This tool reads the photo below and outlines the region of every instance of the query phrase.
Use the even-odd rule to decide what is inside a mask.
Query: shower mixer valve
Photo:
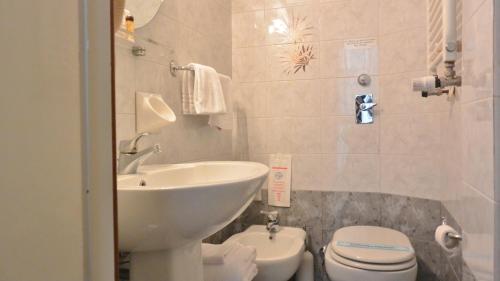
[[[374,122],[374,107],[378,105],[374,101],[374,99],[372,94],[366,94],[364,95],[357,95],[355,98],[355,109],[356,123],[359,124],[370,124]]]

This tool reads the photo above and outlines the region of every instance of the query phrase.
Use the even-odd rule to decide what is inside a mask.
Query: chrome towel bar
[[[183,66],[177,65],[177,64],[173,59],[170,63],[170,72],[172,76],[176,77],[177,70],[178,71],[194,71],[194,69],[192,67],[188,66]]]

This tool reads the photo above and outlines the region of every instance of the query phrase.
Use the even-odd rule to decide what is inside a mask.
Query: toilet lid
[[[407,236],[400,232],[390,229],[380,227],[368,226],[352,226],[339,229],[334,234],[331,243],[331,250],[338,256],[352,261],[364,263],[370,263],[382,265],[393,264],[401,264],[415,259],[415,252]]]

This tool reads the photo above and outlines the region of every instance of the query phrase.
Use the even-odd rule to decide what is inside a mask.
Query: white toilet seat
[[[357,281],[361,280],[382,281],[415,281],[418,267],[414,250],[407,236],[400,232],[385,228],[369,226],[354,226],[342,228],[336,231],[325,252],[325,267],[329,278],[333,281]]]
[[[330,244],[327,249],[328,253],[332,259],[343,265],[355,268],[374,271],[399,271],[411,268],[411,267],[415,266],[417,262],[415,257],[414,257],[408,261],[400,263],[387,264],[371,263],[367,263],[349,259],[338,255],[332,248]]]

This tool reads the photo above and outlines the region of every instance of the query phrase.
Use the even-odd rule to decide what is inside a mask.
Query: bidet
[[[273,234],[273,239],[269,239],[269,233],[265,225],[254,225],[249,227],[246,231],[234,235],[227,240],[229,242],[233,241],[238,242],[244,245],[254,246],[257,250],[256,264],[259,272],[253,281],[288,281],[295,273],[299,267],[305,251],[305,245],[306,233],[303,229],[290,227],[281,227],[280,231]]]

